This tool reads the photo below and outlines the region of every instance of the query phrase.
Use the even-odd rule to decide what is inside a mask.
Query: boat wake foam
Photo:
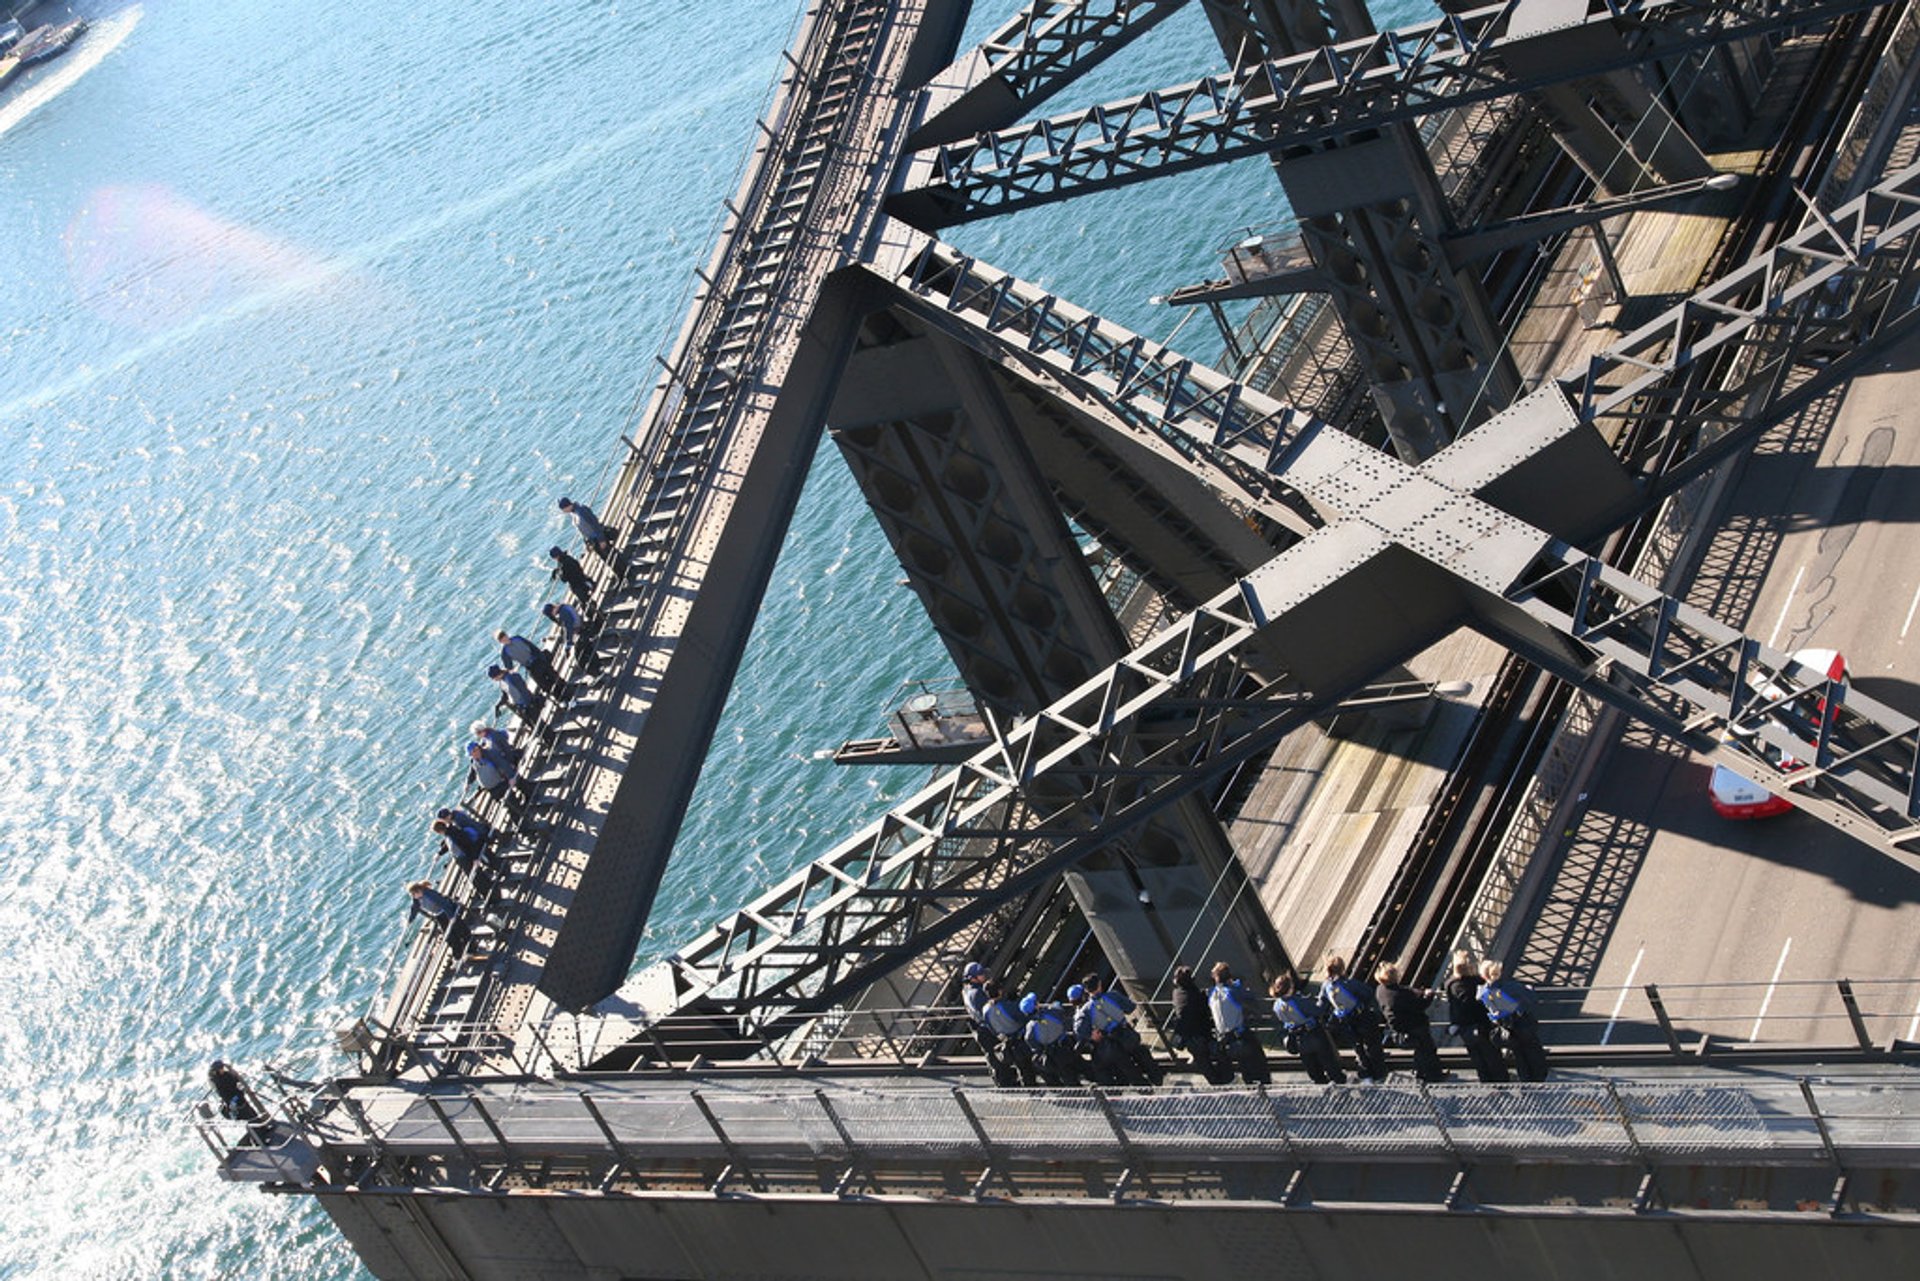
[[[135,5],[124,11],[91,24],[88,31],[52,71],[0,105],[0,139],[42,107],[57,97],[115,50],[130,34],[143,15],[143,6]]]

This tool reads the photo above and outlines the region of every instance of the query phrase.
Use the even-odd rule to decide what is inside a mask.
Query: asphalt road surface
[[[1536,982],[1632,987],[1589,995],[1584,1013],[1602,1019],[1582,1040],[1643,1041],[1657,1033],[1642,986],[1654,982],[1687,1040],[1845,1042],[1854,1035],[1833,980],[1851,977],[1876,1042],[1920,1035],[1920,874],[1801,812],[1747,823],[1720,819],[1707,803],[1708,764],[1665,740],[1630,727],[1591,784],[1589,799],[1530,934],[1520,971]],[[1769,434],[1736,476],[1688,600],[1779,649],[1838,648],[1847,658],[1857,689],[1920,716],[1920,402],[1920,340],[1896,349],[1832,402]]]

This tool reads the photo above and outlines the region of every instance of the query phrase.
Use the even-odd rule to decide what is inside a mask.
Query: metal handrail
[[[564,1014],[523,1028],[517,1039],[486,1023],[440,1025],[420,1037],[398,1036],[391,1041],[418,1062],[451,1063],[457,1059],[478,1075],[570,1076],[628,1072],[635,1060],[657,1067],[686,1067],[697,1059],[753,1067],[796,1067],[813,1060],[909,1070],[931,1061],[975,1058],[979,1054],[968,1015],[962,1006],[838,1008],[797,1027],[763,1029],[692,1014],[658,1019]],[[1604,1044],[1626,1053],[1665,1047],[1678,1062],[1697,1058],[1701,1041],[1732,1058],[1744,1053],[1810,1050],[1889,1052],[1913,1041],[1914,1030],[1900,1025],[1920,1021],[1920,977],[1541,987],[1535,991],[1537,1027],[1549,1049],[1591,1049]],[[1845,1029],[1841,1036],[1815,1041],[1743,1034],[1769,1006],[1777,1023]],[[1281,1053],[1262,1000],[1255,1002],[1253,1028],[1273,1055]],[[1170,1002],[1142,1002],[1141,1029],[1168,1025]],[[1435,1032],[1445,1041],[1445,998],[1435,997]],[[1790,1008],[1794,997],[1819,993],[1824,1003],[1809,1009]],[[1894,1034],[1872,1037],[1871,1024],[1891,1022]],[[621,1066],[597,1069],[594,1063],[611,1059]]]
[[[682,386],[682,396],[670,405],[661,396],[675,381],[670,368],[667,383],[655,388],[653,397],[638,391],[620,433],[625,439],[645,403],[655,410],[645,442],[633,444],[620,465],[620,479],[605,506],[608,519],[623,530],[623,551],[632,555],[644,521],[661,497],[645,482],[658,474],[684,423],[681,406],[702,401],[717,371],[704,369],[700,387]],[[770,143],[751,151],[742,163],[736,189],[753,169],[752,187],[742,198],[742,209],[716,218],[715,257],[731,274],[741,270],[738,243],[767,217],[772,199],[790,184],[791,167],[780,160],[797,148],[821,141],[804,127],[788,129],[765,126],[766,106],[760,114]],[[388,977],[377,1000],[396,1013],[396,1025],[419,1019],[431,994],[439,990],[449,965],[443,937],[424,931],[404,933],[388,957]],[[826,58],[838,48],[837,41],[808,42],[806,67],[800,67],[768,88],[767,104],[779,103],[778,121],[783,126],[800,96],[791,91],[823,73]],[[700,309],[677,356],[704,345],[720,332],[734,309],[730,304]],[[636,604],[635,617],[625,625],[644,633],[656,615],[661,599],[657,573],[622,593]],[[662,548],[662,563],[668,563],[687,538],[688,526],[684,505]],[[577,802],[583,774],[577,763],[588,753],[577,753],[559,782],[566,802]],[[785,288],[799,267],[804,248],[797,240],[785,248],[776,293]],[[611,594],[611,568],[601,564],[591,571],[602,599]],[[704,286],[718,299],[731,297],[733,284],[724,275]],[[757,342],[773,309],[764,306],[753,323],[751,338]],[[553,855],[552,842],[538,842],[534,850],[543,869]],[[806,208],[811,211],[825,184],[809,180]],[[843,112],[826,144],[839,140],[848,128],[848,113]],[[825,9],[810,9],[797,20],[796,31],[825,14]],[[524,743],[537,742],[536,727],[520,726],[516,737]],[[812,121],[815,103],[802,100],[801,126]],[[537,720],[544,724],[559,713],[549,702]],[[696,289],[690,283],[685,301],[692,311]],[[396,994],[392,989],[403,974],[406,990]],[[623,649],[630,651],[637,638],[630,637]],[[843,10],[849,15],[860,6],[849,4]],[[538,768],[530,761],[524,775]]]
[[[754,1181],[777,1170],[800,1170],[805,1191],[814,1195],[822,1160],[857,1170],[878,1190],[897,1178],[903,1187],[955,1164],[985,1166],[1017,1197],[1022,1179],[1064,1195],[1121,1197],[1141,1159],[1167,1169],[1275,1162],[1358,1163],[1411,1158],[1455,1163],[1509,1159],[1573,1161],[1585,1167],[1729,1166],[1920,1169],[1920,1121],[1872,1080],[1725,1078],[1712,1081],[1608,1078],[1487,1087],[1387,1084],[1344,1090],[1303,1084],[1215,1090],[1002,1092],[966,1087],[841,1088],[798,1082],[743,1090],[655,1080],[589,1090],[568,1086],[518,1088],[506,1097],[451,1085],[385,1108],[375,1123],[350,1095],[309,1131],[346,1176],[388,1162],[387,1178],[407,1184],[406,1163],[417,1161],[438,1190],[497,1187],[506,1171],[560,1154],[579,1179],[591,1179],[595,1165],[645,1162],[645,1180],[707,1184],[717,1163],[727,1165],[714,1192],[735,1174]],[[1102,1169],[1119,1177],[1109,1188],[1071,1185],[1085,1173]],[[1075,1167],[1066,1182],[1059,1180],[1061,1161]]]

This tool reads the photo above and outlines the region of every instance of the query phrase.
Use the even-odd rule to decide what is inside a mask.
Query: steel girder
[[[1584,426],[1597,430],[1617,450],[1632,488],[1613,485],[1589,508],[1560,514],[1553,531],[1578,541],[1616,526],[1749,443],[1761,430],[1823,394],[1912,324],[1920,307],[1920,165],[1896,174],[1669,310],[1568,374],[1530,394],[1514,407],[1529,418],[1566,415],[1562,436]],[[1326,519],[1325,505],[1298,490],[1292,455],[1301,443],[1323,433],[1312,415],[1253,393],[1226,376],[932,239],[893,225],[876,266],[902,289],[938,305],[924,314],[953,331],[985,333],[1002,361],[1047,373],[1084,397],[1099,396],[1123,419],[1183,452],[1203,455],[1253,499],[1317,526]],[[1446,452],[1485,452],[1483,483],[1497,488],[1500,471],[1513,463],[1498,438],[1469,435]]]
[[[1908,325],[1915,305],[1920,166],[1896,175],[1755,262],[1704,289],[1606,354],[1508,410],[1509,424],[1467,437],[1413,469],[1178,354],[896,223],[878,228],[870,267],[916,315],[1020,374],[1232,473],[1251,499],[1289,512],[1305,537],[1213,600],[1029,720],[1001,731],[999,741],[645,974],[636,991],[656,1017],[704,998],[739,1010],[821,1009],[1053,874],[1271,741],[1353,687],[1326,675],[1324,654],[1276,675],[1271,651],[1249,643],[1379,568],[1412,605],[1401,606],[1406,645],[1465,617],[1695,744],[1722,736],[1747,771],[1801,786],[1794,798],[1840,825],[1902,841],[1914,833],[1917,725],[1594,560],[1476,496],[1563,440],[1607,427],[1642,484],[1629,500],[1616,487],[1579,521],[1619,520],[1658,498],[1653,460],[1684,456],[1701,466],[1837,380]],[[1732,377],[1741,394],[1729,397],[1708,388],[1707,376]],[[1810,338],[1842,349],[1808,350]]]
[[[1559,636],[1573,638],[1598,658],[1583,670],[1571,670],[1548,654],[1542,657],[1559,674],[1632,715],[1776,790],[1831,824],[1863,840],[1894,849],[1901,862],[1920,869],[1920,858],[1898,849],[1920,833],[1920,722],[1850,689],[1846,681],[1806,666],[1562,543],[1545,549],[1524,578],[1506,593],[1506,601]],[[1508,639],[1523,636],[1508,624],[1492,618],[1488,629]]]
[[[1824,394],[1859,366],[1865,356],[1912,327],[1920,302],[1915,285],[1920,276],[1920,165],[1898,172],[1830,214],[1817,211],[1800,231],[1643,326],[1534,395],[1563,394],[1576,416],[1608,437],[1641,486],[1643,504],[1658,500],[1753,441],[1760,431]]]
[[[1920,273],[1905,245],[1920,231],[1920,165],[1894,177],[1778,251],[1796,268],[1759,274],[1779,285],[1721,318],[1704,338],[1681,326],[1727,283],[1712,284],[1660,322],[1692,347],[1657,355],[1644,329],[1612,357],[1506,411],[1510,429],[1559,412],[1530,435],[1497,429],[1467,437],[1415,469],[1178,355],[902,227],[887,229],[891,254],[873,264],[910,308],[1009,367],[1109,400],[1119,416],[1248,470],[1261,469],[1321,523],[1310,535],[981,752],[642,976],[635,993],[655,1018],[703,999],[765,1016],[825,1007],[1066,867],[1329,705],[1355,685],[1354,633],[1310,640],[1332,618],[1354,629],[1403,628],[1377,650],[1412,649],[1456,621],[1470,621],[1664,730],[1732,758],[1829,822],[1892,846],[1917,834],[1920,726],[1473,496],[1560,441],[1639,404],[1654,416],[1670,383],[1693,385],[1708,353],[1736,341],[1728,329],[1773,326],[1833,280],[1874,279],[1849,300],[1856,325],[1873,299],[1912,310]],[[1883,347],[1902,326],[1885,322],[1858,329],[1855,347],[1816,375],[1828,379]],[[1752,402],[1742,431],[1792,410],[1797,394]],[[1820,233],[1857,246],[1853,254],[1819,250]],[[1273,653],[1306,656],[1276,676]],[[1503,460],[1491,452],[1502,436],[1517,438]]]
[[[1237,660],[1261,624],[1249,598],[1237,585],[1034,716],[1003,731],[999,740],[642,974],[629,989],[650,1018],[658,1018],[693,1004],[759,1011],[767,1023],[788,1012],[825,1009],[1071,865],[1107,841],[1192,791],[1219,769],[1248,758],[1315,710],[1304,694],[1273,696],[1271,686],[1251,686]]]
[[[1184,6],[1188,0],[1030,0],[1021,12],[934,78],[921,93],[914,109],[918,121],[909,142],[917,148],[936,145],[1013,122]]]
[[[937,228],[1241,158],[1345,137],[1453,108],[1773,32],[1883,5],[1886,0],[1610,0],[1591,5],[1583,23],[1626,25],[1640,38],[1616,58],[1583,61],[1578,66],[1518,73],[1504,63],[1513,49],[1560,27],[1534,29],[1526,24],[1536,0],[1509,0],[1500,4],[1261,63],[1118,101],[1004,129],[918,153],[907,166],[892,208],[918,226]]]

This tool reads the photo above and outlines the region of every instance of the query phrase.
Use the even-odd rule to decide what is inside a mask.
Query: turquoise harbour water
[[[603,493],[627,408],[671,336],[797,19],[798,4],[676,0],[355,8],[257,0],[74,6],[97,23],[71,54],[0,93],[0,711],[10,742],[0,794],[0,934],[9,944],[0,1005],[0,1149],[7,1157],[0,1277],[349,1277],[365,1273],[314,1206],[222,1184],[184,1118],[211,1057],[324,1066],[327,1028],[372,1006],[402,932],[402,883],[428,862],[424,817],[454,789],[460,729],[491,703],[482,672],[496,626],[528,627],[547,592],[543,549],[564,539],[553,497]],[[810,481],[639,959],[643,962],[854,826],[918,776],[836,771],[813,752],[876,727],[880,703],[901,678],[944,675],[947,665],[831,446]],[[1161,337],[1176,320],[1146,297],[1205,274],[1238,226],[1278,215],[1277,183],[1258,162],[984,225],[956,238],[973,251]],[[1074,101],[1195,75],[1220,63],[1196,6],[1107,68]],[[1218,344],[1197,324],[1180,344],[1210,357]],[[976,34],[1013,9],[981,5]],[[1431,10],[1381,6],[1382,23]]]

